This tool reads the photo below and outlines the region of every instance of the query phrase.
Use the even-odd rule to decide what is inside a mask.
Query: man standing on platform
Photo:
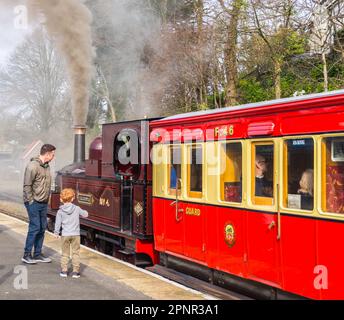
[[[47,227],[47,214],[48,204],[51,188],[51,176],[49,164],[54,158],[56,148],[52,145],[46,144],[41,147],[39,156],[31,159],[25,170],[23,189],[24,204],[27,210],[29,218],[29,224],[24,253],[22,261],[28,264],[35,264],[38,262],[43,262],[47,263],[51,262],[51,259],[46,257],[42,254],[42,249],[46,227]],[[34,249],[34,253],[32,257],[32,249]]]

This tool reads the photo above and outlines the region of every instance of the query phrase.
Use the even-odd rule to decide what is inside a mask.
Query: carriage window
[[[313,210],[314,203],[314,140],[309,138],[310,139],[294,139],[285,141],[284,147],[285,153],[285,175],[284,188],[285,192],[284,199],[284,205],[289,208],[294,209],[309,210],[309,211]]]
[[[179,146],[174,146],[170,148],[170,168],[169,170],[170,174],[170,178],[169,183],[170,191],[175,192],[175,191],[177,184],[178,179],[181,179],[181,147]]]
[[[188,149],[189,156],[188,169],[188,193],[190,197],[202,198],[203,167],[202,146],[198,145],[195,145]]]
[[[274,180],[273,182],[274,174],[274,148],[273,144],[266,144],[262,145],[254,145],[254,157],[252,162],[253,172],[253,203],[257,205],[273,205],[273,190]]]
[[[322,203],[322,209],[326,212],[344,214],[344,137],[338,138],[327,138],[323,140],[322,147],[322,196],[323,194]]]
[[[221,156],[221,175],[220,179],[221,187],[221,200],[223,201],[241,203],[242,195],[242,147],[241,143],[222,143],[220,152]]]

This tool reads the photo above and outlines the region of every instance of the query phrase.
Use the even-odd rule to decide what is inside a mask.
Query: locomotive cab
[[[136,131],[128,128],[123,130],[116,135],[113,148],[114,152],[113,156],[114,162],[114,172],[120,176],[134,179],[138,179],[140,172],[140,165],[141,161],[140,156],[141,150],[140,145]]]

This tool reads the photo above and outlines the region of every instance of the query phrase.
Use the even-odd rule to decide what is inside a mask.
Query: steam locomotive
[[[151,146],[149,139],[149,120],[136,121],[108,124],[103,126],[102,136],[94,139],[89,148],[89,159],[85,160],[85,138],[86,128],[80,127],[74,127],[74,163],[57,172],[56,183],[56,189],[51,196],[49,215],[54,220],[60,204],[60,191],[65,188],[73,188],[76,192],[75,204],[76,204],[89,212],[89,217],[81,220],[81,241],[86,245],[141,267],[155,264],[159,261],[153,245],[152,208],[152,167],[148,157]]]
[[[344,278],[342,274],[344,259],[341,248],[344,223],[344,90],[327,93],[282,99],[247,105],[178,115],[162,119],[149,119],[103,125],[102,135],[90,144],[89,159],[85,160],[85,128],[75,128],[75,146],[74,163],[58,172],[56,184],[59,188],[52,194],[50,216],[53,220],[59,205],[59,191],[66,187],[76,189],[76,204],[89,211],[89,218],[81,220],[83,242],[89,246],[142,267],[158,265],[200,278],[222,287],[231,288],[258,298],[271,299],[288,298],[343,299]],[[258,192],[259,182],[263,177],[266,181],[266,191]]]

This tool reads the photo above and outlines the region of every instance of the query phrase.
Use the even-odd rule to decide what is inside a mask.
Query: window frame
[[[166,174],[166,166],[167,160],[166,149],[166,145],[162,144],[155,144],[157,145],[153,145],[152,152],[153,152],[152,175],[153,180],[152,182],[153,196],[162,197],[170,196],[166,194],[166,184],[167,178],[165,172]],[[157,157],[159,152],[161,152],[161,163],[154,163],[155,158]]]
[[[325,140],[329,138],[344,138],[344,133],[334,133],[330,134],[318,135],[318,156],[320,160],[318,171],[319,178],[318,181],[318,188],[320,192],[321,196],[317,201],[318,205],[318,211],[320,216],[336,218],[339,218],[340,220],[344,220],[344,213],[340,213],[328,212],[323,210],[323,205],[326,201],[327,194],[326,193],[326,145]]]
[[[279,206],[282,211],[285,212],[304,215],[315,215],[317,212],[318,195],[317,186],[318,173],[317,166],[317,135],[300,135],[298,136],[292,136],[282,137],[281,142],[282,166],[281,171],[282,169],[282,174],[280,175],[281,181],[280,185],[282,186],[281,191],[280,202]],[[286,142],[292,140],[301,140],[304,139],[313,139],[313,165],[314,179],[313,184],[314,182],[313,206],[313,210],[308,210],[289,208],[284,204],[284,200],[288,193],[288,172],[287,149]]]
[[[222,189],[221,185],[222,181],[221,174],[219,173],[218,175],[218,179],[217,183],[218,187],[218,193],[217,198],[218,202],[222,205],[239,206],[243,206],[244,202],[244,195],[246,176],[246,170],[244,170],[244,144],[242,140],[225,140],[217,142],[219,143],[218,147],[219,153],[218,160],[219,158],[219,171],[220,172],[222,163],[221,154],[221,149],[223,145],[234,144],[240,144],[241,146],[241,166],[242,178],[241,185],[242,183],[241,190],[241,202],[236,202],[226,201],[222,199]]]
[[[276,212],[278,208],[277,189],[278,180],[279,176],[277,168],[278,168],[279,147],[279,143],[277,138],[269,137],[270,138],[254,139],[249,140],[250,143],[247,147],[249,151],[248,158],[247,158],[250,171],[248,176],[248,180],[249,184],[247,189],[248,199],[247,208],[260,211],[262,210]],[[255,196],[255,166],[256,150],[256,146],[263,146],[272,145],[274,150],[273,159],[273,197],[270,198],[266,197],[259,197]]]
[[[202,200],[204,199],[205,189],[205,176],[204,172],[205,168],[205,159],[205,143],[198,142],[195,142],[191,143],[184,143],[185,147],[186,157],[187,161],[183,163],[186,167],[186,183],[187,181],[186,188],[186,198]],[[195,147],[201,147],[202,149],[202,190],[201,192],[195,191],[191,191],[191,183],[190,185],[191,177],[191,172],[192,158],[190,158],[191,154],[190,151]],[[182,177],[182,182],[183,180],[183,175]]]
[[[181,166],[180,171],[180,178],[183,182],[183,145],[180,143],[176,144],[169,144],[167,148],[168,152],[167,158],[168,156],[167,169],[167,180],[166,178],[167,184],[167,188],[166,188],[168,197],[169,196],[176,196],[176,192],[177,188],[171,188],[170,185],[171,179],[170,181],[171,175],[171,167],[172,163],[171,154],[171,149],[175,148],[179,148],[180,150],[181,161],[180,166]],[[182,192],[182,188],[178,194],[180,196]],[[178,186],[178,182],[177,180],[177,184]]]

